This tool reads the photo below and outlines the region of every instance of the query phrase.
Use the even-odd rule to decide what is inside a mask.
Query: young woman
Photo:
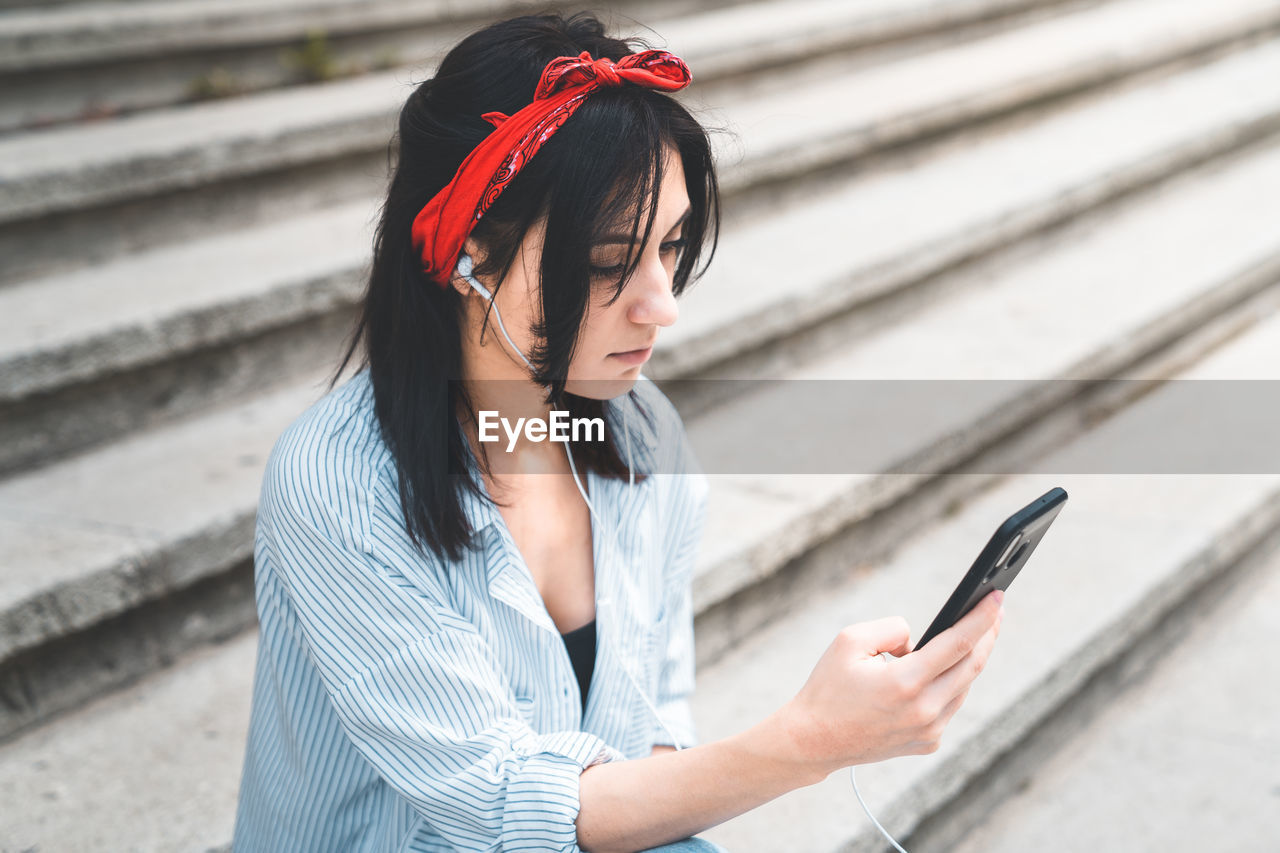
[[[699,746],[688,704],[695,680],[691,578],[708,492],[672,404],[639,373],[661,329],[677,321],[676,301],[720,224],[716,180],[706,132],[670,94],[690,82],[680,58],[607,37],[595,17],[524,16],[494,24],[462,40],[408,100],[400,116],[396,167],[381,218],[361,321],[327,394],[283,432],[266,465],[255,542],[255,581],[261,630],[251,720],[234,839],[235,851],[718,850],[694,834],[845,766],[932,750],[990,651],[998,625],[992,601],[918,653],[908,655],[908,628],[899,617],[850,626],[837,637],[795,699],[747,731]],[[555,410],[603,427],[563,441],[546,441]],[[362,369],[335,390],[334,384],[361,345]]]

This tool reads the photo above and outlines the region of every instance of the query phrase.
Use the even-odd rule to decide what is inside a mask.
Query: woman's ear
[[[460,296],[465,297],[473,292],[470,285],[455,269],[450,280],[450,284],[454,290],[458,292]]]
[[[467,280],[457,272],[456,267],[450,278],[451,285],[464,297],[471,295],[478,295]],[[480,251],[478,243],[473,238],[468,237],[464,244],[463,252],[471,258],[474,265],[479,265],[480,259]]]

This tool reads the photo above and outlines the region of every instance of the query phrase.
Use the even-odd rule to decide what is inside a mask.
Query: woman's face
[[[566,391],[588,398],[609,399],[630,390],[649,357],[661,327],[672,325],[679,315],[672,289],[675,267],[682,245],[683,223],[691,208],[681,161],[674,149],[668,149],[663,178],[656,200],[657,210],[650,242],[641,248],[638,264],[615,303],[608,305],[630,245],[630,233],[608,235],[591,249],[589,257],[593,268],[593,293],[566,380]],[[529,229],[508,275],[496,297],[497,309],[512,340],[528,356],[533,344],[532,328],[540,302],[537,289],[544,225],[541,220]],[[456,275],[454,285],[466,294],[464,358],[470,375],[496,379],[528,377],[528,369],[500,334],[492,317],[482,346],[479,342],[479,327],[485,303]],[[476,246],[469,239],[466,250],[475,257]]]

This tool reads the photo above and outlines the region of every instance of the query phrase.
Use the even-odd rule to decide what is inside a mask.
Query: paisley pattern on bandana
[[[474,220],[478,221],[524,165],[552,134],[566,122],[570,115],[585,101],[586,93],[583,93],[567,102],[558,110],[531,129],[518,143],[491,178],[482,195],[475,211]]]

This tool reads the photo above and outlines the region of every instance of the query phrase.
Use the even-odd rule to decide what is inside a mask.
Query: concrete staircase
[[[894,612],[906,615],[917,636],[998,521],[1050,485],[1064,485],[1072,500],[1009,601],[1002,641],[938,753],[861,768],[859,784],[878,818],[914,851],[951,849],[971,831],[981,792],[1008,788],[1084,724],[1090,695],[1160,657],[1172,626],[1198,622],[1206,596],[1266,556],[1280,528],[1280,477],[1061,475],[1000,472],[1074,470],[1160,411],[1162,389],[1070,379],[1275,378],[1280,346],[1280,2],[933,0],[647,4],[622,7],[688,60],[697,80],[683,97],[715,126],[728,214],[713,268],[685,297],[648,370],[680,403],[696,446],[709,459],[743,413],[766,411],[782,383],[735,383],[733,396],[698,394],[685,378],[987,380],[926,420],[907,420],[867,475],[714,476],[711,515],[695,582],[700,676],[696,708],[704,740],[738,731],[789,699],[840,626]],[[278,433],[321,393],[358,296],[394,110],[461,32],[528,4],[494,0],[462,15],[451,4],[304,0],[270,6],[218,0],[25,7],[8,0],[0,11],[0,76],[21,83],[0,114],[0,651],[0,849],[215,849],[229,842],[253,670],[252,527],[263,462]],[[883,849],[841,773],[704,833],[734,851]],[[328,33],[320,55],[359,73],[302,85],[264,59],[319,25]],[[218,66],[242,82],[235,97],[187,103],[183,80]],[[421,64],[378,71],[369,58],[390,44]],[[83,122],[94,92],[110,93],[117,108]]]

